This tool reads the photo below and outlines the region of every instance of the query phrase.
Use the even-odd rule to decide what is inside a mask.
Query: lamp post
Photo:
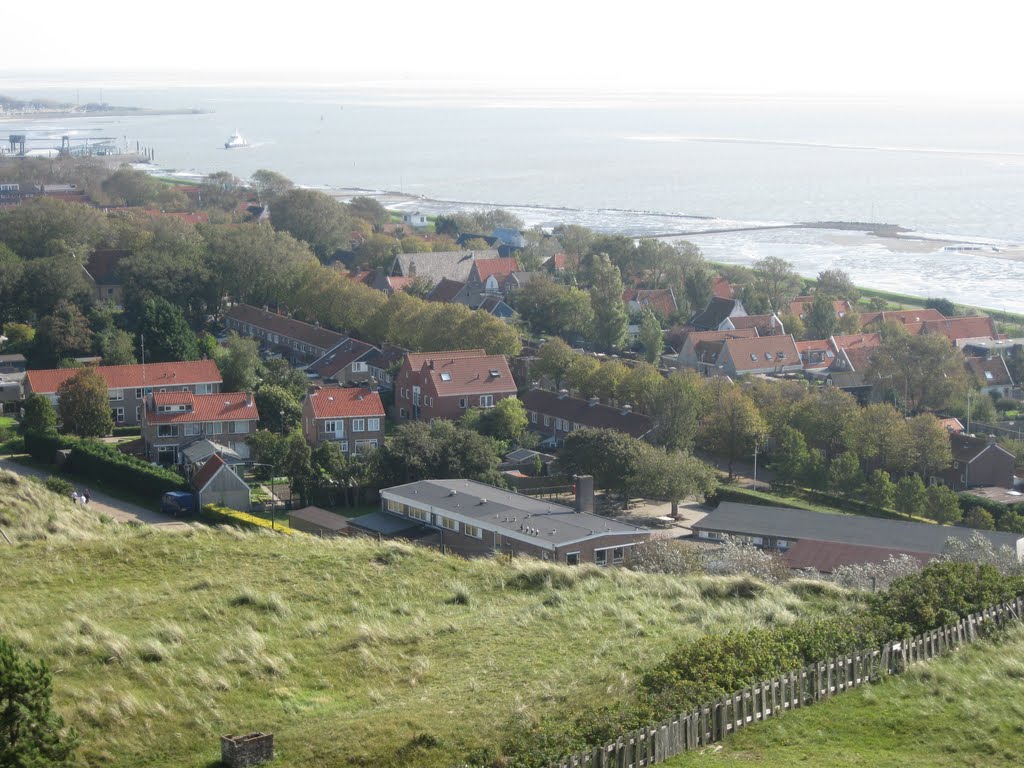
[[[270,468],[272,473],[271,480],[271,502],[272,524],[272,530],[276,532],[276,466],[271,464],[263,463],[252,463],[251,467],[266,467]]]

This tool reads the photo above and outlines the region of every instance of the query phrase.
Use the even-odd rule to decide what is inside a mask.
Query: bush
[[[203,521],[212,524],[225,524],[252,530],[271,530],[273,522],[250,514],[218,505],[209,504],[202,507],[200,517]],[[297,532],[284,525],[283,521],[273,527],[276,532],[291,536]]]
[[[121,426],[119,427],[114,427],[113,432],[113,436],[118,437],[123,437],[130,436],[137,437],[141,436],[141,427],[137,426]]]
[[[66,498],[70,497],[74,489],[72,483],[62,478],[51,475],[45,479],[44,484],[46,488],[53,492]]]
[[[70,436],[64,436],[53,433],[25,432],[24,439],[25,451],[37,461],[49,464],[54,464],[57,451],[61,449],[72,448],[78,443],[78,439]]]
[[[185,480],[175,472],[152,465],[140,459],[122,453],[113,446],[89,440],[80,440],[74,445],[67,469],[69,473],[87,478],[93,482],[106,483],[141,496],[158,500],[164,492],[189,489]]]

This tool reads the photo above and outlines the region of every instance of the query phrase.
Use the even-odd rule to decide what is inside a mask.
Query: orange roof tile
[[[792,335],[735,339],[728,339],[723,346],[728,349],[733,365],[737,371],[765,369],[775,367],[802,366],[801,359]]]
[[[222,377],[214,361],[210,360],[158,363],[95,367],[96,371],[103,377],[108,389],[141,388],[193,385],[199,383],[222,383]],[[59,369],[36,370],[27,372],[27,379],[32,392],[42,394],[55,393],[60,384],[74,375],[81,369]]]
[[[364,388],[352,388],[328,387],[306,396],[312,408],[314,418],[339,418],[375,416],[383,418],[386,413],[379,394]]]
[[[639,289],[627,289],[623,294],[623,302],[635,302],[643,307],[649,306],[660,313],[665,318],[669,318],[677,312],[678,308],[674,294],[671,288],[653,290]]]
[[[181,423],[234,420],[259,420],[259,415],[256,407],[248,393],[221,393],[202,395],[195,395],[189,392],[154,393],[153,400],[155,406],[184,404],[191,406],[191,410],[172,412],[147,411],[146,417],[147,423]]]
[[[513,272],[520,271],[518,261],[514,258],[491,258],[489,259],[479,259],[474,262],[473,267],[476,271],[481,282],[485,281],[489,276],[504,277]]]
[[[410,353],[407,357],[414,372],[426,371],[434,384],[439,396],[482,393],[515,393],[517,388],[504,355],[486,355],[482,349],[449,352],[423,353]]]
[[[226,466],[226,464],[218,454],[214,453],[206,462],[199,471],[194,474],[191,479],[191,484],[193,488],[200,490],[205,487],[221,467]]]
[[[961,339],[979,338],[992,339],[998,338],[998,334],[993,321],[991,317],[981,316],[965,316],[935,320],[928,320],[923,323],[922,333],[935,333],[944,335],[953,343]]]
[[[729,282],[727,278],[719,276],[720,277],[715,278],[713,285],[713,296],[726,299],[730,299],[734,298],[734,292],[733,287]]]

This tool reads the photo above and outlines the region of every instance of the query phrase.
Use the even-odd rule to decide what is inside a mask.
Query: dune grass
[[[171,531],[98,522],[49,534],[46,525],[70,526],[63,518],[79,511],[33,482],[0,483],[0,502],[22,543],[0,546],[5,593],[0,630],[30,653],[47,659],[54,671],[55,705],[83,737],[79,757],[84,765],[126,766],[213,765],[219,756],[219,735],[260,730],[274,732],[280,765],[452,766],[471,750],[499,746],[511,726],[540,717],[570,715],[575,708],[619,697],[645,668],[678,642],[713,629],[767,625],[847,609],[856,598],[842,591],[811,592],[751,582],[735,590],[728,579],[703,577],[685,579],[587,567],[569,568],[527,559],[466,561],[407,544],[281,536],[193,526]]]
[[[833,698],[825,702],[743,730],[718,745],[665,762],[666,768],[691,768],[724,765],[806,766],[810,765],[943,767],[1019,765],[1024,749],[1024,627],[1017,626],[999,638],[963,648],[943,658],[912,667],[905,673]]]

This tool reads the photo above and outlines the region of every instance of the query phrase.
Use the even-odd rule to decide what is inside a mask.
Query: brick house
[[[717,370],[726,375],[734,377],[739,375],[799,372],[803,370],[803,366],[798,349],[792,336],[787,335],[736,339],[725,339],[717,359]]]
[[[263,346],[280,351],[294,364],[307,364],[322,357],[345,339],[345,335],[246,304],[236,304],[225,313],[225,327],[241,335],[257,339]]]
[[[179,463],[182,449],[199,440],[210,439],[231,449],[244,459],[249,457],[249,447],[246,442],[248,435],[256,431],[259,415],[251,395],[247,393],[225,393],[197,395],[187,391],[153,393],[148,397],[142,434],[145,455],[149,460],[167,464]]]
[[[89,256],[83,267],[85,273],[93,288],[95,300],[100,303],[108,302],[116,306],[121,306],[123,298],[123,283],[118,272],[121,260],[131,255],[131,251],[119,249],[95,249]]]
[[[423,353],[408,353],[396,378],[395,389],[395,406],[399,420],[444,418],[457,420],[470,408],[479,407],[483,408],[492,407],[503,398],[516,396],[517,388],[504,355],[488,355],[481,349]]]
[[[381,351],[373,345],[354,338],[345,338],[337,345],[306,367],[306,372],[323,380],[344,384],[350,382],[366,382],[371,376],[369,369],[369,359]]]
[[[973,378],[981,393],[988,394],[993,394],[1000,397],[1011,397],[1015,384],[1003,357],[995,355],[990,357],[969,357],[965,359],[965,365],[969,374]]]
[[[982,438],[961,434],[950,434],[953,464],[927,480],[929,485],[939,483],[958,491],[973,487],[991,487],[1014,488],[1015,455],[998,445],[994,436]]]
[[[716,331],[691,331],[686,334],[677,357],[677,366],[695,369],[703,373],[717,365],[718,356],[726,339],[735,338],[756,338],[758,334],[756,329],[751,329]]]
[[[362,388],[326,387],[307,395],[303,402],[302,427],[307,441],[315,448],[326,442],[336,442],[346,456],[358,455],[368,449],[375,449],[383,445],[384,435],[385,409],[378,393]]]
[[[604,567],[625,563],[629,547],[650,539],[651,530],[578,510],[585,507],[578,500],[577,509],[515,493],[474,481],[458,479],[425,480],[381,490],[381,514],[409,522],[427,536],[417,538],[424,543],[435,543],[446,550],[468,557],[500,554],[510,556],[526,555],[549,561],[574,565],[590,562]]]
[[[631,316],[638,314],[649,307],[659,318],[663,323],[678,314],[678,306],[673,289],[670,287],[662,289],[626,289],[623,294],[623,301],[627,306],[627,310]]]
[[[158,363],[96,367],[95,371],[104,379],[108,389],[108,397],[115,426],[134,426],[142,424],[146,399],[154,393],[175,392],[187,392],[198,395],[214,394],[220,391],[222,378],[214,360]],[[28,370],[25,381],[26,395],[39,394],[46,396],[56,406],[58,399],[56,392],[61,383],[75,375],[79,369]]]
[[[558,444],[571,432],[583,428],[599,428],[614,429],[639,439],[647,438],[654,430],[654,424],[650,417],[633,411],[629,405],[617,407],[601,404],[598,398],[592,397],[586,400],[569,396],[566,390],[555,392],[534,388],[524,393],[521,398],[528,415],[528,428],[543,435]]]

